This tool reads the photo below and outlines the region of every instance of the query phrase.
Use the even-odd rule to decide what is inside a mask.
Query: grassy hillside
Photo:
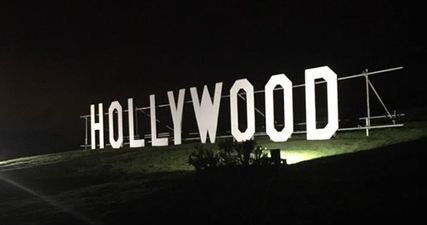
[[[115,170],[119,170],[126,173],[141,172],[145,173],[179,171],[186,171],[194,169],[187,163],[189,154],[194,150],[194,146],[197,142],[183,144],[178,146],[158,147],[146,147],[139,149],[130,149],[126,148],[117,150],[110,149],[100,150],[80,150],[26,157],[2,161],[0,161],[0,171],[4,171],[27,168],[31,168],[43,165],[68,163],[76,163],[77,170],[85,170],[90,168],[91,171],[106,167]],[[319,141],[305,141],[305,135],[293,135],[287,142],[281,143],[270,142],[266,137],[258,137],[256,141],[258,145],[264,146],[270,149],[277,148],[282,149],[282,158],[286,158],[289,164],[321,157],[354,152],[362,150],[367,150],[402,142],[414,140],[427,136],[427,122],[408,123],[406,127],[398,128],[372,130],[370,136],[366,137],[364,131],[339,132],[336,136],[329,140]],[[84,174],[86,171],[80,171]]]
[[[303,136],[296,136],[282,144],[272,143],[264,139],[257,139],[258,144],[271,148],[284,149],[282,156],[292,163],[308,159],[323,158],[298,163],[282,169],[218,171],[211,173],[196,173],[187,163],[188,156],[193,150],[193,144],[184,144],[179,146],[155,148],[110,150],[83,150],[21,158],[0,162],[0,224],[179,224],[183,223],[192,224],[273,224],[289,222],[293,224],[328,223],[358,223],[374,217],[389,221],[392,217],[415,219],[418,214],[418,203],[426,203],[423,184],[426,155],[425,151],[427,128],[422,122],[401,128],[372,131],[372,137],[364,137],[364,132],[339,133],[335,138],[327,141],[305,141]],[[355,154],[330,156],[350,152]]]

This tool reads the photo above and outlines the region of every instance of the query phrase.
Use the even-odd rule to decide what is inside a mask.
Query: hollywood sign
[[[324,66],[305,70],[305,91],[307,140],[319,140],[330,139],[338,128],[338,105],[337,74],[328,67]],[[265,98],[265,132],[273,142],[286,142],[294,131],[293,112],[293,90],[292,83],[285,74],[272,75],[264,88]],[[251,139],[255,133],[255,120],[254,89],[252,84],[246,79],[240,79],[235,81],[229,92],[230,104],[230,114],[231,134],[238,143]],[[191,87],[190,92],[195,115],[198,127],[201,142],[205,144],[208,136],[211,143],[215,142],[221,100],[222,82],[218,82],[215,86],[213,99],[210,95],[206,85],[200,98],[196,87]],[[118,101],[112,101],[108,109],[109,141],[113,149],[123,147],[123,108]],[[179,89],[177,100],[172,90],[167,92],[173,126],[173,143],[178,146],[182,141],[181,136],[185,89]],[[315,85],[315,79],[324,79],[327,86],[327,98],[328,124],[323,128],[316,128]],[[95,105],[90,105],[91,137],[91,148],[96,149],[96,131],[98,131],[99,148],[104,148],[104,132],[103,103],[98,103],[98,122],[96,122]],[[170,143],[168,137],[158,138],[156,122],[156,110],[155,95],[150,95],[151,146],[166,146]],[[274,123],[275,119],[274,110],[274,89],[279,86],[283,92],[284,100],[284,112],[283,116],[285,124],[283,130],[276,130]],[[129,144],[131,148],[145,147],[145,140],[135,138],[133,98],[129,98],[127,103],[128,117]],[[238,94],[241,89],[246,94],[247,130],[241,131],[238,127]],[[117,119],[115,123],[113,114],[117,114]],[[118,125],[117,134],[114,127]]]

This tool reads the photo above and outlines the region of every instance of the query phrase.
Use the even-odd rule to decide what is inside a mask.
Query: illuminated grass
[[[262,145],[270,149],[281,149],[281,157],[287,160],[287,164],[292,164],[322,157],[349,153],[377,148],[402,142],[405,142],[418,139],[427,136],[427,128],[424,126],[414,126],[410,123],[407,127],[378,130],[372,130],[370,136],[366,138],[365,131],[357,131],[337,133],[337,135],[330,140],[314,141],[305,141],[305,135],[296,135],[291,138],[285,143],[273,143],[265,138],[261,138],[257,139],[258,144]]]
[[[193,167],[188,164],[188,156],[194,149],[195,143],[188,143],[177,146],[159,147],[146,147],[141,149],[97,150],[79,150],[66,152],[19,158],[0,162],[0,171],[4,171],[27,168],[31,168],[45,165],[60,164],[65,163],[72,167],[72,173],[81,174],[89,172],[98,173],[103,170],[105,171],[125,173],[145,173],[160,172],[183,171],[193,170]],[[286,159],[288,164],[292,164],[321,157],[348,153],[377,148],[401,142],[405,142],[418,139],[427,135],[427,124],[421,123],[409,124],[405,127],[379,130],[373,130],[370,137],[366,137],[364,131],[340,132],[336,136],[329,140],[317,141],[305,141],[305,135],[295,135],[286,142],[282,143],[274,143],[270,141],[265,137],[256,138],[257,145],[265,146],[269,149],[281,149],[281,154],[282,158]]]

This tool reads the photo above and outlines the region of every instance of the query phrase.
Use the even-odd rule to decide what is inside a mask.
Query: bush
[[[219,166],[220,158],[218,154],[218,150],[215,149],[216,146],[211,144],[197,144],[195,147],[196,150],[190,154],[189,159],[189,164],[193,165],[196,169],[197,170],[204,170],[218,167]]]
[[[196,144],[194,152],[190,154],[189,159],[189,164],[193,165],[197,170],[206,170],[214,168],[225,167],[232,167],[245,166],[245,167],[253,165],[259,166],[270,165],[274,164],[271,159],[267,157],[267,148],[260,146],[256,146],[256,142],[253,140],[242,142],[234,142],[230,141],[220,142],[216,145],[212,144]]]

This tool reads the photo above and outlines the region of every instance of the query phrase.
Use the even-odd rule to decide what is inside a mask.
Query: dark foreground
[[[184,172],[149,174],[128,174],[109,171],[108,167],[100,171],[93,171],[85,176],[73,176],[69,171],[77,169],[66,165],[52,165],[2,173],[0,183],[0,224],[182,224],[365,224],[373,222],[388,223],[412,224],[419,220],[418,224],[423,224],[426,201],[426,185],[427,139],[393,145],[380,149],[320,159],[294,165],[284,168],[274,168],[213,171],[208,173]],[[42,190],[44,195],[37,197],[33,196],[41,192],[28,193],[34,190]]]

